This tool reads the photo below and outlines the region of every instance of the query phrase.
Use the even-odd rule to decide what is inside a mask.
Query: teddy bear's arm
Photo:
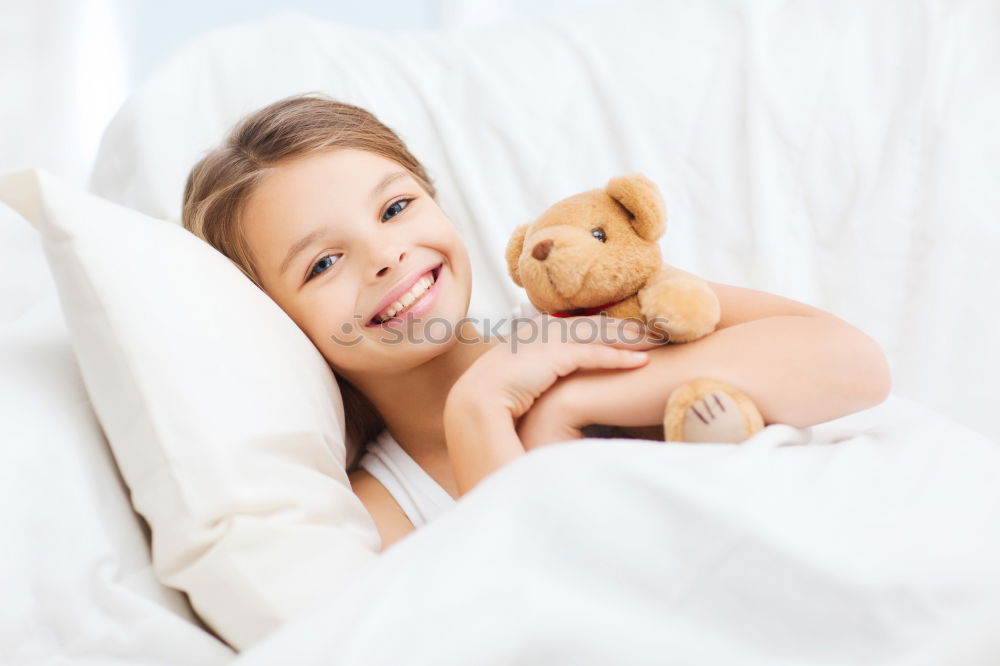
[[[648,326],[673,342],[681,343],[696,340],[709,334],[715,329],[720,317],[720,305],[718,297],[705,280],[693,274],[665,264],[637,294],[641,313]]]

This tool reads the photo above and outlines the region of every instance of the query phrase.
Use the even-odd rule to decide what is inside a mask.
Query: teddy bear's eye
[[[607,238],[605,233],[603,229],[598,227],[591,230],[591,235],[602,243],[606,242]]]

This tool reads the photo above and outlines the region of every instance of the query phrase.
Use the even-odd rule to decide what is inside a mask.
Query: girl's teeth
[[[393,303],[384,311],[378,315],[379,323],[386,321],[414,303],[434,282],[433,278],[426,276],[413,285],[413,287],[400,298],[400,300]]]

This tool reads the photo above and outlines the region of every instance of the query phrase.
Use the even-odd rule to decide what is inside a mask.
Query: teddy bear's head
[[[663,263],[657,240],[664,234],[666,223],[665,207],[658,188],[640,173],[612,178],[605,188],[591,190],[574,195],[555,203],[533,222],[519,226],[509,240],[506,255],[509,273],[515,283],[525,288],[530,301],[541,312],[558,312],[590,307],[621,300],[637,292]]]

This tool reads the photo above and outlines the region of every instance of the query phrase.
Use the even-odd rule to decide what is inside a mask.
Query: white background
[[[572,11],[576,6],[602,4],[597,0],[303,0],[293,2],[274,0],[174,0],[0,0],[0,128],[0,173],[23,167],[42,167],[68,181],[85,187],[102,132],[121,102],[171,50],[195,34],[224,25],[262,18],[283,11],[299,11],[330,20],[372,28],[428,29],[445,26],[469,26],[531,12]]]

